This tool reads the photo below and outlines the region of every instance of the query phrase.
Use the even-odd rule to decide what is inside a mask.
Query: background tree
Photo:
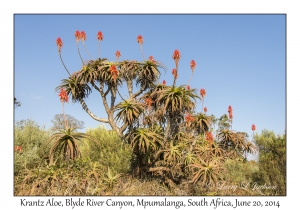
[[[227,115],[228,114],[225,114],[221,116],[218,120],[218,131],[225,130],[230,128],[230,120]]]
[[[14,107],[16,108],[21,106],[21,103],[18,101],[17,100],[14,96]]]
[[[53,131],[61,130],[65,128],[64,119],[64,115],[62,114],[56,114],[53,120],[50,121],[52,122],[51,131],[52,131],[55,132]],[[84,127],[84,122],[82,121],[77,120],[76,118],[68,114],[65,114],[66,121],[69,127],[71,127],[76,130],[79,129],[83,129]]]
[[[261,134],[256,134],[254,138],[257,145],[259,149],[259,171],[256,175],[256,180],[262,185],[265,183],[269,185],[276,186],[276,188],[274,191],[274,195],[286,195],[286,134],[276,136],[273,131],[263,130]]]

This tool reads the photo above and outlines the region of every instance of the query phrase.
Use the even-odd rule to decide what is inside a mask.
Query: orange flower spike
[[[64,90],[66,89],[61,88],[60,91],[59,96],[62,103],[67,102],[68,102],[68,96],[66,91]]]
[[[86,35],[84,31],[81,31],[81,37],[83,44],[86,39]]]
[[[79,43],[77,42],[81,39],[81,35],[80,31],[77,30],[74,35],[76,38],[76,42]]]
[[[189,114],[187,114],[185,118],[187,123],[193,122],[194,120],[193,116],[192,116]]]
[[[185,119],[188,123],[189,119],[189,115],[188,113],[185,117]]]
[[[138,35],[137,40],[137,41],[141,46],[143,43],[143,37],[140,35]]]
[[[152,104],[153,104],[153,100],[150,98],[145,98],[145,103],[146,103],[148,107],[148,111],[150,109]]]
[[[192,60],[190,64],[190,66],[192,70],[193,73],[196,66],[196,64],[194,60]]]
[[[149,61],[154,63],[155,61],[154,62],[154,57],[153,56],[149,56]]]
[[[56,43],[58,47],[58,51],[60,52],[62,47],[63,47],[63,45],[62,41],[60,37],[58,37],[56,41]]]
[[[203,99],[205,97],[206,93],[205,89],[201,89],[200,91],[200,95],[202,96]]]
[[[252,124],[252,131],[255,131],[256,129],[256,128],[255,124]]]
[[[166,85],[166,80],[163,80],[162,84],[165,85]]]
[[[173,75],[176,80],[178,77],[177,69],[173,69],[172,72]]]
[[[15,153],[16,152],[22,153],[22,146],[15,146],[14,149]]]
[[[97,37],[98,41],[102,41],[103,39],[103,35],[101,31],[99,31],[97,35]]]
[[[180,55],[180,51],[176,49],[174,52],[173,56],[171,57],[175,60],[178,60],[178,62],[181,56]]]
[[[213,136],[211,132],[206,132],[206,139],[211,145],[214,139]]]
[[[190,90],[190,86],[188,84],[187,89],[188,90]]]
[[[204,108],[204,112],[206,113],[207,112],[207,108],[205,106]]]
[[[172,58],[174,59],[176,66],[177,69],[178,67],[178,63],[180,59],[181,55],[180,56],[180,51],[176,49],[173,54]]]
[[[121,54],[117,49],[115,56],[116,54],[116,60],[118,60],[118,59],[121,55]]]
[[[232,107],[230,105],[228,108],[228,112],[231,113],[232,111]]]
[[[61,89],[59,95],[61,101],[64,102],[66,101],[66,97],[64,91],[64,89]]]
[[[116,66],[112,65],[111,64],[110,71],[110,72],[115,82],[116,82],[116,78],[117,78],[119,72],[118,71],[116,68]]]

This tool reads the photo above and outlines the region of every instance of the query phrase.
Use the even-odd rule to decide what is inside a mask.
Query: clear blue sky
[[[55,41],[60,36],[63,42],[62,56],[67,67],[71,73],[81,68],[81,61],[78,55],[74,34],[76,30],[85,31],[87,35],[86,45],[92,56],[97,57],[97,31],[103,31],[104,39],[101,43],[101,56],[115,61],[115,50],[122,52],[120,59],[143,60],[136,39],[138,35],[142,35],[144,39],[143,50],[147,58],[151,55],[157,60],[161,61],[167,66],[168,70],[166,74],[162,73],[160,81],[165,79],[169,85],[173,79],[171,72],[175,65],[172,55],[176,48],[181,52],[177,84],[187,84],[191,75],[190,62],[193,58],[197,64],[193,78],[190,84],[192,88],[206,89],[205,105],[208,110],[208,114],[214,114],[217,118],[226,113],[229,105],[233,107],[233,130],[242,131],[252,134],[251,125],[255,124],[258,132],[264,129],[272,130],[277,134],[282,134],[286,127],[286,15],[280,15],[15,15],[14,36],[14,95],[23,105],[15,110],[15,121],[31,118],[41,126],[50,127],[54,115],[62,112],[62,106],[55,88],[68,76],[60,60]],[[65,107],[65,112],[85,122],[85,128],[93,128],[101,124],[94,120],[82,109],[80,104],[69,102]],[[99,94],[95,90],[87,101],[89,107],[98,117],[106,117]],[[84,59],[89,59],[80,42]],[[198,100],[197,110],[201,111],[201,102]]]

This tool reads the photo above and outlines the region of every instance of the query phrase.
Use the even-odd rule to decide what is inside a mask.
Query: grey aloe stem
[[[79,49],[78,42],[79,41],[76,41],[76,45],[78,50],[79,55],[83,65],[84,65],[84,63]]]
[[[188,82],[188,86],[190,83],[190,82],[192,79],[194,72],[192,72],[192,74]]]
[[[87,53],[92,59],[93,61],[94,59],[90,54],[85,45],[83,41],[83,44],[84,48]]]
[[[140,48],[142,55],[143,59],[146,60],[142,49],[142,44],[140,44]]]
[[[62,110],[64,118],[64,121],[65,129],[67,129],[67,124],[66,117],[64,111],[64,101],[62,101]]]
[[[177,79],[175,75],[174,76],[173,87],[175,87],[176,83],[176,79]],[[178,76],[178,62],[176,62],[176,73]]]
[[[71,75],[67,69],[64,63],[60,52],[59,51],[60,58],[63,65],[69,75],[70,77]]]

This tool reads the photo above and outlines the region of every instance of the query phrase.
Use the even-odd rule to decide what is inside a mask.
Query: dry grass
[[[18,181],[19,177],[15,177],[15,196],[25,196],[29,195],[34,196],[214,196],[218,195],[222,196],[235,195],[242,196],[259,195],[259,193],[239,188],[235,190],[229,189],[208,188],[199,184],[194,185],[184,180],[182,183],[171,188],[162,183],[157,179],[145,179],[143,180],[134,178],[129,174],[125,174],[119,178],[113,187],[109,186],[104,180],[99,179],[98,181],[94,178],[85,179],[84,177],[73,174],[74,176],[70,173],[64,178],[58,178],[56,179],[48,177],[43,178],[36,178],[28,176],[23,179]]]

